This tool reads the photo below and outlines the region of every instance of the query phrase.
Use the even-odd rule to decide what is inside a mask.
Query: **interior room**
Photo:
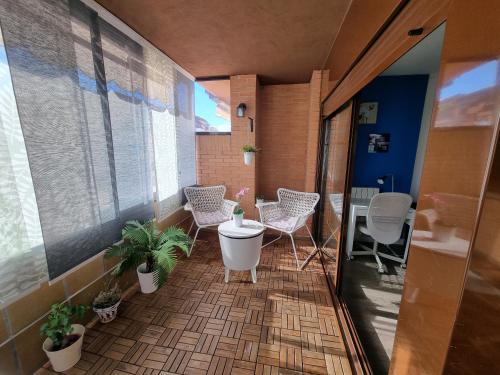
[[[491,0],[253,0],[159,1],[151,0],[1,0],[0,13],[0,375],[100,374],[121,375],[211,374],[326,374],[330,375],[489,374],[497,365],[500,294],[498,146],[500,109],[500,2]]]
[[[368,198],[379,192],[398,192],[411,196],[411,208],[416,209],[428,133],[431,124],[432,106],[435,100],[440,57],[446,25],[441,25],[360,91],[358,97],[360,107],[357,126],[355,155],[353,168],[351,202],[364,205]],[[382,268],[378,265],[374,256],[368,252],[373,246],[373,240],[371,236],[355,230],[351,243],[347,244],[341,290],[361,339],[365,342],[365,351],[375,374],[388,374],[406,271],[408,236],[412,235],[408,219],[397,241],[389,245],[377,247]],[[360,215],[349,221],[348,233],[353,226],[366,225],[367,218]],[[374,134],[384,135],[386,142],[381,146],[371,147],[370,142]],[[365,105],[376,103],[376,115],[362,115]],[[397,259],[387,259],[386,254]]]

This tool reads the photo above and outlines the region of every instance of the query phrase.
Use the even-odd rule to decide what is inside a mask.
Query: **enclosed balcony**
[[[0,374],[370,374],[494,374],[496,366],[499,296],[498,196],[499,70],[499,6],[496,1],[434,0],[349,1],[345,0],[278,1],[1,0],[0,15]]]

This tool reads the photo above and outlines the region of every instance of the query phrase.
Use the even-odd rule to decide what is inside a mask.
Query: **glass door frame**
[[[332,119],[341,112],[351,106],[351,114],[348,152],[342,212],[343,212],[340,230],[340,241],[338,248],[335,277],[330,276],[325,268],[325,257],[321,254],[321,259],[337,315],[343,338],[348,348],[349,360],[354,374],[374,374],[371,368],[347,306],[340,292],[342,280],[342,256],[345,250],[349,215],[353,172],[356,148],[357,130],[357,122],[359,106],[359,101],[356,95],[329,116],[321,120],[319,135],[318,159],[316,178],[316,190],[321,196],[318,209],[314,217],[314,236],[319,246],[323,246],[322,239],[323,217],[322,212],[325,208],[326,178],[328,171],[328,166],[326,162],[328,158],[328,141],[331,134]]]

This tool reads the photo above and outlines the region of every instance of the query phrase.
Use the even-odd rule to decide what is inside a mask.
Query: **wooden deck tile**
[[[220,337],[217,346],[215,353],[216,356],[230,358],[234,358],[237,348],[238,343],[238,339],[235,339],[227,337]]]
[[[195,347],[194,351],[197,352],[205,354],[209,354],[211,355],[215,353],[220,336],[212,335],[204,333],[200,335],[200,339]]]
[[[231,372],[233,364],[233,359],[229,358],[221,357],[214,356],[210,364],[209,368],[207,372],[207,375],[231,375],[232,372]]]
[[[257,358],[259,343],[253,341],[240,339],[239,341],[235,357],[236,359],[255,363]]]
[[[326,374],[345,375],[351,374],[349,363],[324,274],[317,259],[312,260],[304,271],[297,271],[290,241],[279,241],[263,249],[257,274],[258,282],[253,285],[248,272],[232,272],[230,284],[224,283],[224,271],[217,237],[211,234],[202,234],[202,240],[198,242],[190,258],[180,257],[177,267],[169,277],[165,286],[153,294],[144,295],[138,292],[122,303],[116,320],[106,325],[98,323],[86,331],[81,359],[68,375],[106,374],[119,375],[161,375],[176,374],[207,375],[211,374],[260,375]],[[38,373],[42,375],[55,374],[51,369],[41,369]],[[298,257],[305,258],[306,254],[301,244]]]

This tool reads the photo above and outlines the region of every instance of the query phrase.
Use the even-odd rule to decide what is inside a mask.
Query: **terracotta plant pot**
[[[69,346],[63,349],[56,351],[51,351],[51,350],[53,344],[51,339],[47,338],[44,342],[42,347],[51,363],[53,369],[57,372],[61,372],[69,369],[75,365],[81,358],[81,352],[85,327],[79,324],[72,324],[73,330],[71,334],[77,335],[80,337]]]
[[[137,267],[137,272],[141,289],[141,292],[145,294],[149,294],[155,292],[158,288],[157,286],[154,282],[154,278],[158,271],[154,271],[149,273],[145,273],[146,267],[146,263],[143,263]]]
[[[116,318],[117,314],[118,308],[121,302],[121,298],[118,302],[111,306],[106,308],[99,308],[93,307],[93,311],[97,314],[101,323],[108,323],[112,321]]]

